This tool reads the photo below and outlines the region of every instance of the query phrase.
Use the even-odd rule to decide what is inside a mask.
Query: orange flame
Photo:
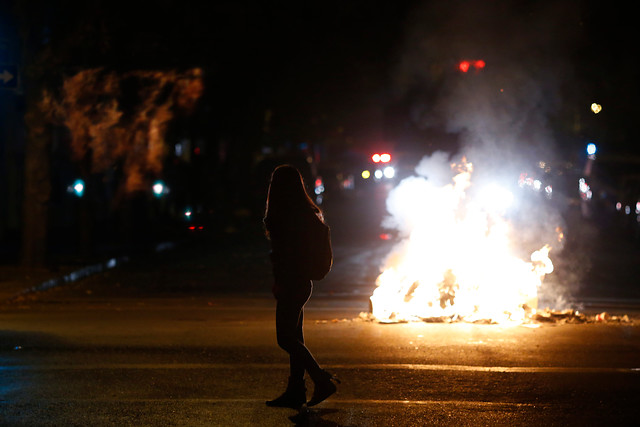
[[[545,276],[553,271],[553,265],[549,257],[551,247],[547,245],[532,254],[530,262],[522,260],[511,253],[511,226],[501,215],[500,211],[488,209],[487,204],[473,200],[467,200],[466,191],[471,184],[472,165],[464,161],[451,167],[457,172],[452,184],[439,188],[420,178],[404,180],[392,193],[388,202],[403,215],[403,225],[408,236],[387,258],[385,267],[377,280],[377,287],[371,297],[373,316],[383,322],[443,317],[460,319],[468,321],[487,320],[494,322],[523,322],[528,310],[537,308],[537,290]]]

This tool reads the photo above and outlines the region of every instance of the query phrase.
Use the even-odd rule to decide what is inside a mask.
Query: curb
[[[29,294],[43,291],[54,288],[61,285],[75,282],[82,279],[117,267],[130,261],[130,257],[126,256],[122,256],[109,259],[103,262],[92,264],[71,272],[61,277],[50,279],[42,283],[23,290],[9,298],[8,301],[14,300]],[[153,252],[158,253],[170,250],[176,247],[176,242],[163,242],[156,245]]]

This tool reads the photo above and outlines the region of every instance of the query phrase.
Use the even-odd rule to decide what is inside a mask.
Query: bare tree
[[[149,179],[161,172],[166,151],[165,136],[168,124],[176,112],[191,112],[203,91],[202,70],[195,68],[184,72],[170,71],[133,71],[122,73],[95,68],[81,71],[65,79],[61,93],[57,96],[45,90],[39,106],[51,122],[68,128],[71,136],[71,151],[76,162],[87,158],[91,173],[101,173],[116,165],[121,165],[124,179],[118,190],[120,197],[149,188]],[[135,92],[128,101],[124,101],[123,82],[130,82]]]
[[[15,0],[14,11],[20,23],[23,61],[22,67],[26,109],[25,176],[22,221],[22,260],[25,267],[45,266],[51,184],[51,126],[65,126],[70,130],[73,158],[88,172],[99,172],[115,166],[121,167],[124,180],[118,191],[116,201],[144,187],[149,176],[160,172],[165,152],[164,136],[174,112],[191,108],[202,92],[202,71],[194,68],[188,71],[129,71],[160,67],[134,61],[140,54],[139,49],[147,48],[148,44],[140,34],[132,34],[123,39],[123,27],[136,23],[134,16],[125,23],[116,7],[108,1],[80,3],[69,0]],[[125,101],[127,89],[122,87],[134,87],[135,96]],[[127,58],[127,65],[121,64],[121,58]],[[128,50],[122,47],[134,46]]]

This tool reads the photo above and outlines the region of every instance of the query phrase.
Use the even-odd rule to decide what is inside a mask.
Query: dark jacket
[[[321,222],[321,220],[313,211],[309,210],[303,214],[299,214],[278,222],[266,220],[265,224],[269,233],[271,244],[271,260],[275,279],[282,286],[290,286],[295,279],[305,279],[303,274],[300,273],[303,260],[302,254],[306,251],[311,240],[310,231],[313,221]]]

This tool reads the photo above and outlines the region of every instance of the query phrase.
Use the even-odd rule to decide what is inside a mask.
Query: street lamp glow
[[[72,185],[71,188],[72,192],[78,197],[82,197],[85,189],[85,184],[83,180],[81,179],[76,179]]]
[[[602,109],[602,107],[601,105],[596,103],[592,103],[591,106],[591,110],[594,114],[598,114]]]
[[[596,154],[597,148],[595,144],[593,143],[589,143],[587,146],[586,151],[587,149],[587,154],[590,156],[592,156]]]
[[[152,189],[153,192],[156,197],[161,197],[165,192],[166,194],[167,190],[163,182],[159,180],[153,184]]]
[[[362,178],[365,179],[369,179],[371,175],[370,171],[368,170],[363,170],[361,174]]]

